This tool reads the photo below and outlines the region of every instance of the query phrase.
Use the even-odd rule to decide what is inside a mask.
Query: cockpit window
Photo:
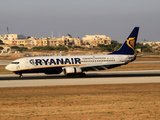
[[[12,62],[12,64],[19,64],[19,62]]]

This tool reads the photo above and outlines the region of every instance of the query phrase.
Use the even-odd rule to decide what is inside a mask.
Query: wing
[[[90,71],[97,70],[97,71],[101,70],[105,70],[120,66],[126,64],[126,62],[119,62],[117,63],[107,63],[97,64],[93,64],[81,66],[78,67],[81,69],[83,70],[81,71]]]
[[[129,60],[117,62],[104,63],[100,64],[93,64],[81,66],[78,67],[81,69],[83,70],[81,71],[86,71],[95,70],[99,71],[100,70],[105,70],[117,67],[123,65],[128,64],[130,62],[134,61],[136,59],[137,53]]]

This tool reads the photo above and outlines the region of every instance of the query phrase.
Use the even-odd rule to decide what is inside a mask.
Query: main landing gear
[[[85,77],[87,75],[85,73],[81,73],[80,76],[81,77]]]
[[[85,77],[87,75],[84,73],[78,73],[74,74],[66,74],[66,76],[71,77],[76,76]]]

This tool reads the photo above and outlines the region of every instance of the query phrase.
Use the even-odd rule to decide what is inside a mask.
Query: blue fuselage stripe
[[[49,72],[58,73],[62,72],[62,67],[51,67],[47,68],[43,68],[33,69],[29,69],[17,71],[13,72],[17,74],[22,73],[48,73]]]

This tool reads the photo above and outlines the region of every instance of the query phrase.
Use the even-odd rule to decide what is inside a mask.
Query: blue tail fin
[[[135,27],[127,39],[121,47],[120,49],[112,53],[109,54],[120,54],[129,55],[133,55],[134,53],[135,48],[138,34],[139,28],[140,27]]]

